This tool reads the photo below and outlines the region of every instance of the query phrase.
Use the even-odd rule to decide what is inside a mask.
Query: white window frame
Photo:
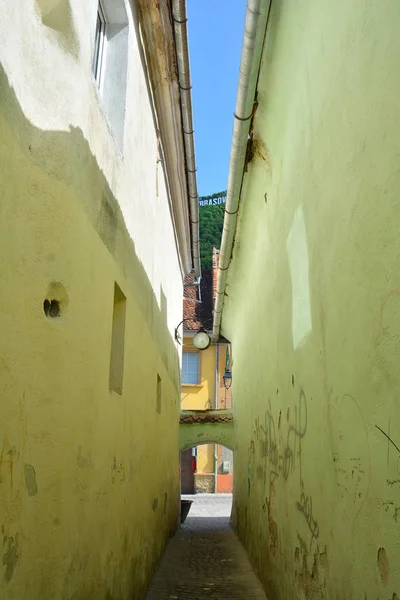
[[[99,88],[100,88],[103,69],[105,42],[106,44],[106,30],[107,22],[101,1],[99,0],[96,17],[95,39],[92,69],[94,77]],[[100,22],[100,26],[98,28],[98,22]]]
[[[201,361],[200,353],[198,352],[187,351],[183,351],[182,356],[182,384],[183,386],[188,385],[199,385],[200,383],[200,359]],[[196,355],[197,359],[197,373],[196,382],[185,382],[184,379],[184,371],[183,366],[184,356],[186,355]]]

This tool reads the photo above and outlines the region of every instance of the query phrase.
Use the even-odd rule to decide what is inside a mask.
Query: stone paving
[[[182,496],[194,500],[188,517],[167,546],[147,595],[147,600],[199,600],[203,599],[214,600],[266,600],[265,594],[243,547],[229,525],[232,499],[232,494],[201,494],[194,496]]]

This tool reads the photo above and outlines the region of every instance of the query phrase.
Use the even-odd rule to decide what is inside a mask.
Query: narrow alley
[[[400,600],[400,0],[0,0],[0,600]],[[182,509],[194,500],[184,523]]]
[[[183,495],[183,499],[193,499],[193,504],[186,520],[167,546],[149,590],[146,600],[162,600],[166,599],[193,600],[207,599],[212,600],[267,600],[264,591],[250,563],[245,550],[230,527],[230,517],[232,501],[232,494],[202,494],[194,496]]]

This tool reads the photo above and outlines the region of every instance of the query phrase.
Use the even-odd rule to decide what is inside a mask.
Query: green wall
[[[254,121],[253,154],[245,176],[233,259],[229,271],[222,332],[233,344],[233,389],[237,442],[235,457],[235,525],[267,590],[269,600],[318,599],[397,599],[400,595],[400,111],[400,3],[394,0],[370,1],[273,1],[258,86],[258,106]]]

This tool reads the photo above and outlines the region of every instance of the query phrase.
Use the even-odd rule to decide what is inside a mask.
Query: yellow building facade
[[[207,309],[212,306],[213,284],[216,272],[215,268],[218,252],[214,250],[214,269],[203,273],[203,281],[199,296],[191,285],[192,278],[186,278],[186,291],[184,301],[184,326],[182,356],[181,391],[181,410],[211,410],[232,409],[232,403],[231,388],[227,389],[224,380],[224,375],[231,365],[230,350],[230,345],[226,340],[211,344],[206,350],[200,351],[193,344],[193,337],[200,326],[211,314]],[[207,443],[206,438],[202,438],[193,452],[194,490],[200,492],[232,491],[233,456],[231,451],[219,445]],[[199,297],[203,307],[199,308]]]
[[[225,388],[223,377],[226,369],[226,355],[229,345],[224,343],[212,344],[207,350],[199,351],[193,346],[192,337],[183,337],[182,361],[181,410],[195,410],[228,409],[232,408],[231,391]],[[195,459],[194,488],[195,492],[215,492],[219,491],[232,492],[233,455],[231,451],[219,445],[214,445],[205,441],[197,446],[193,455]],[[189,356],[193,365],[198,365],[198,383],[184,383],[185,369],[184,364]]]

